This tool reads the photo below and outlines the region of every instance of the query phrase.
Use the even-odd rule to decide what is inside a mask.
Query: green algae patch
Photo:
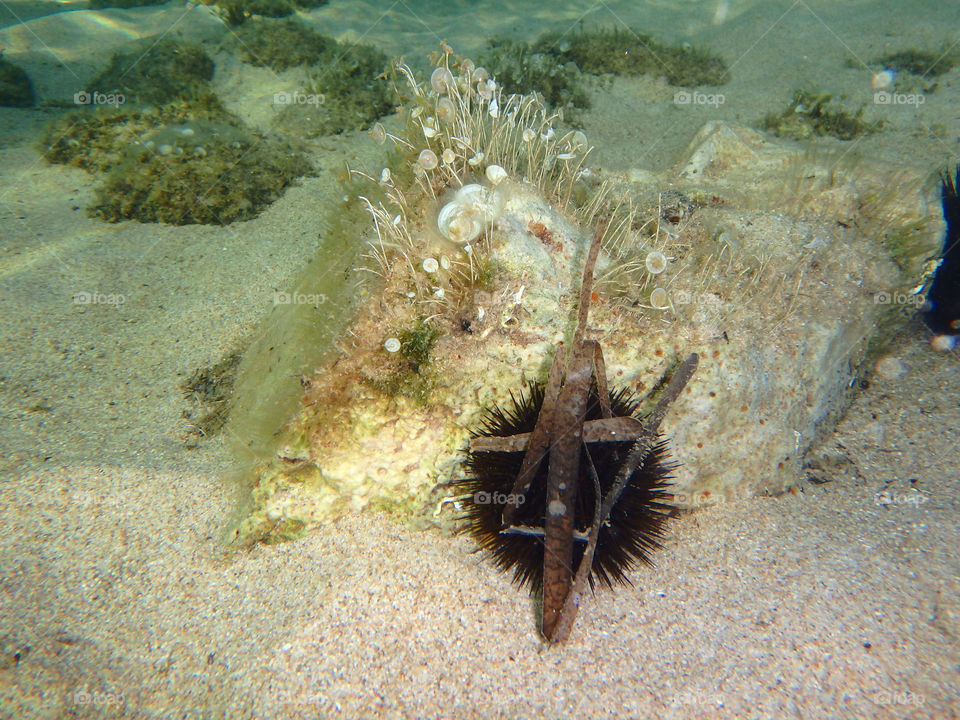
[[[872,65],[880,65],[888,69],[924,77],[935,77],[947,73],[960,63],[960,52],[950,50],[945,48],[937,51],[931,51],[920,49],[906,49],[886,54],[874,60]]]
[[[312,65],[319,62],[327,54],[336,51],[336,41],[313,30],[298,20],[264,20],[259,22],[247,24],[236,32],[246,62],[258,66],[269,67],[278,71],[302,65]]]
[[[243,24],[250,16],[261,16],[269,18],[279,18],[286,17],[302,10],[307,10],[327,4],[328,0],[216,0],[201,0],[208,5],[216,5],[225,22],[234,26]]]
[[[32,83],[26,72],[18,66],[0,57],[0,106],[15,107],[32,107],[35,103],[35,97]]]
[[[762,124],[765,129],[780,137],[803,140],[818,136],[830,136],[842,140],[851,140],[861,135],[879,131],[883,125],[882,121],[868,122],[862,119],[867,106],[861,106],[856,112],[851,112],[829,93],[817,93],[801,90],[795,93],[790,104],[778,114],[767,114]]]
[[[123,94],[126,103],[155,104],[164,104],[179,100],[200,100],[212,94],[209,82],[214,74],[214,64],[211,58],[197,45],[166,38],[162,39],[146,38],[127,51],[114,54],[105,69],[89,83],[88,90],[104,93]]]
[[[389,63],[386,55],[371,46],[359,44],[334,43],[323,55],[320,61],[312,67],[300,97],[307,101],[291,102],[281,113],[276,126],[283,131],[305,137],[335,134],[350,130],[369,127],[379,118],[394,110],[393,94],[385,75]]]
[[[181,102],[148,110],[81,111],[70,113],[51,123],[40,145],[44,156],[49,162],[77,166],[103,177],[87,213],[110,222],[128,219],[179,225],[202,223],[219,225],[252,218],[279,197],[290,183],[313,170],[308,161],[286,143],[257,134],[213,103],[190,104]]]
[[[437,326],[420,316],[412,325],[399,331],[393,339],[398,344],[398,350],[381,353],[377,362],[373,362],[364,373],[366,382],[377,391],[389,397],[401,396],[411,399],[419,407],[425,407],[430,403],[433,392],[441,382],[435,368],[431,367],[435,345],[443,333]]]
[[[438,339],[442,333],[438,328],[432,325],[423,318],[418,318],[413,326],[404,330],[399,333],[400,348],[399,352],[402,357],[409,362],[413,370],[419,371],[430,363],[432,353]]]
[[[170,0],[89,0],[89,9],[98,9],[117,8],[122,9],[158,5],[168,2]]]
[[[276,302],[268,312],[240,362],[230,404],[230,452],[237,462],[233,478],[242,495],[235,513],[226,528],[225,541],[242,543],[261,541],[261,534],[284,514],[267,513],[274,498],[282,498],[288,487],[296,489],[297,497],[310,496],[302,502],[332,515],[345,513],[349,505],[336,482],[310,461],[309,449],[321,424],[319,418],[331,418],[341,406],[339,398],[318,404],[303,404],[303,394],[321,381],[315,368],[324,367],[341,353],[337,345],[363,291],[357,287],[354,271],[364,247],[357,229],[365,214],[351,202],[328,209],[322,246],[283,295],[292,297],[310,294],[325,301],[319,304]]]
[[[286,187],[296,179],[313,171],[310,162],[279,141],[271,140],[245,129],[228,124],[192,123],[188,126],[159,128],[139,146],[131,149],[107,175],[103,185],[97,188],[94,202],[88,210],[89,214],[111,222],[128,219],[177,225],[198,224],[228,224],[235,221],[252,219],[283,194]]]
[[[280,95],[276,101],[287,106],[282,108],[276,123],[283,131],[305,137],[334,134],[349,130],[367,127],[379,118],[393,110],[392,92],[387,79],[388,57],[371,45],[339,42],[334,38],[317,32],[300,21],[264,19],[247,25],[238,32],[238,46],[246,62],[280,71],[295,67],[309,68],[300,91]]]
[[[478,57],[478,63],[487,68],[508,93],[527,94],[538,91],[548,104],[553,107],[590,108],[590,101],[581,71],[574,62],[560,62],[554,53],[534,50],[528,43],[507,39],[490,39],[487,44],[487,49]]]
[[[725,84],[729,70],[724,60],[702,49],[689,46],[675,46],[662,43],[647,34],[624,28],[581,30],[568,35],[560,32],[549,32],[540,37],[534,46],[534,51],[552,54],[562,62],[573,62],[584,73],[601,74],[662,76],[672,85],[688,87]]]

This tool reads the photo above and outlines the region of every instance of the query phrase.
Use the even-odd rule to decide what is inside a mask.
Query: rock
[[[876,299],[915,284],[920,270],[900,257],[901,268],[881,239],[926,222],[921,175],[901,172],[890,190],[892,171],[863,164],[841,167],[828,156],[813,157],[748,129],[712,122],[703,128],[685,160],[672,172],[657,175],[638,169],[616,178],[595,169],[589,177],[611,183],[613,198],[628,200],[639,222],[605,246],[598,269],[589,335],[602,343],[609,383],[645,396],[688,352],[700,353],[700,368],[663,425],[676,460],[675,501],[684,509],[782,491],[799,481],[806,451],[821,433],[830,431],[846,405],[860,364],[867,358],[867,344],[891,308]],[[295,509],[286,504],[286,514],[317,524],[348,508],[387,509],[407,518],[437,504],[435,486],[462,474],[459,463],[471,429],[481,422],[484,408],[524,390],[531,379],[544,377],[558,342],[570,336],[575,320],[573,305],[585,250],[597,218],[558,204],[552,187],[506,179],[497,187],[507,198],[490,234],[487,252],[497,270],[488,287],[459,295],[450,269],[429,274],[432,282],[445,287],[449,305],[425,305],[443,334],[432,348],[430,365],[407,378],[421,389],[407,397],[397,384],[387,393],[390,363],[382,343],[415,317],[423,300],[404,302],[392,279],[369,295],[351,328],[352,350],[317,372],[284,436],[300,438],[318,477],[315,504],[308,486],[298,486]],[[427,254],[436,230],[427,225],[412,230],[413,243]],[[664,272],[649,275],[643,260],[654,249],[668,258]],[[934,249],[938,234],[932,230],[910,236]],[[511,179],[523,175],[509,167]],[[271,475],[277,493],[283,486]]]

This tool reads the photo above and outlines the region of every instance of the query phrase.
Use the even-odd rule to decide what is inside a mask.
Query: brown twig
[[[542,632],[547,638],[551,637],[569,591],[573,573],[572,569],[574,518],[580,462],[580,451],[593,369],[594,342],[582,341],[572,356],[558,402],[554,428],[555,432],[551,442],[547,485],[544,547]]]
[[[563,356],[561,343],[557,349],[552,363],[544,393],[544,399],[533,431],[530,435],[525,454],[511,493],[518,497],[526,494],[541,462],[547,456],[553,435],[555,411],[562,384],[564,364],[558,360]],[[519,505],[507,504],[502,515],[503,528],[510,526]]]
[[[670,405],[678,398],[698,366],[698,355],[694,353],[685,359],[664,391],[657,405],[644,424],[644,433],[634,444],[620,468],[612,486],[601,506],[598,501],[587,543],[571,589],[567,596],[552,635],[547,636],[551,643],[562,642],[569,638],[591,572],[600,529],[607,521],[613,508],[634,472],[656,443],[660,426]]]
[[[550,440],[549,470],[547,482],[544,547],[542,632],[547,639],[552,637],[570,591],[573,574],[572,563],[575,526],[574,521],[582,439],[591,382],[596,373],[595,363],[599,346],[596,342],[584,340],[592,296],[592,279],[602,239],[608,220],[599,222],[592,238],[584,265],[578,308],[578,315],[564,380],[552,419],[553,425]]]

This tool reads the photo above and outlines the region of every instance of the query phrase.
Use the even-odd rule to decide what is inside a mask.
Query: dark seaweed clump
[[[389,61],[385,54],[369,45],[338,42],[335,38],[319,33],[297,20],[283,21],[264,19],[243,28],[238,34],[239,44],[248,62],[280,71],[296,66],[307,66],[310,70],[302,91],[295,93],[277,93],[275,103],[287,105],[279,109],[278,124],[283,131],[306,137],[334,134],[371,125],[378,118],[394,110],[394,96],[385,74]]]
[[[195,224],[227,224],[237,220],[249,220],[278,198],[293,180],[310,172],[312,168],[307,160],[276,141],[269,140],[237,124],[233,134],[224,131],[232,126],[206,126],[194,122],[188,128],[203,136],[205,143],[195,146],[196,136],[191,136],[184,144],[140,145],[125,155],[121,163],[110,170],[103,185],[96,190],[96,200],[87,212],[110,222],[129,219],[178,225]]]
[[[960,63],[960,51],[945,46],[941,49],[934,51],[912,48],[887,53],[871,61],[870,65],[874,72],[884,69],[894,72],[893,90],[900,93],[931,93],[937,90],[940,76],[950,71]],[[861,68],[862,64],[856,59],[851,57],[846,60],[845,65],[852,68]]]
[[[671,46],[656,41],[648,35],[624,29],[603,29],[587,30],[581,29],[570,35],[553,32],[544,33],[533,44],[509,39],[491,39],[478,60],[497,80],[508,93],[540,93],[549,105],[556,108],[584,109],[591,106],[585,80],[588,76],[649,74],[664,77],[673,85],[690,87],[724,84],[727,80],[727,65],[722,59],[698,48]]]
[[[157,41],[151,37],[139,42],[130,51],[113,54],[108,65],[88,86],[88,90],[104,93],[118,93],[124,95],[126,103],[137,102],[144,104],[163,104],[178,100],[193,100],[202,99],[212,94],[209,83],[214,73],[214,62],[199,46],[167,38]]]
[[[255,65],[269,67],[278,71],[301,65],[313,65],[325,58],[330,62],[335,61],[336,41],[313,30],[300,21],[294,20],[273,21],[267,20],[253,24],[247,25],[237,31],[237,35],[247,62]]]
[[[307,10],[327,4],[328,0],[217,0],[216,4],[226,22],[231,25],[239,25],[244,23],[247,18],[256,15],[272,18],[286,17],[300,10]]]
[[[29,107],[35,105],[35,96],[31,80],[22,68],[0,57],[0,106],[15,107]]]
[[[831,136],[843,140],[850,140],[862,134],[878,131],[882,126],[882,121],[871,123],[863,121],[863,116],[866,106],[862,106],[855,113],[851,113],[833,100],[833,95],[826,93],[817,94],[807,91],[797,91],[789,105],[778,114],[768,114],[763,122],[763,128],[779,136],[801,140],[816,136]]]
[[[252,218],[278,198],[292,181],[312,171],[308,161],[282,142],[256,134],[226,112],[212,113],[187,105],[175,105],[147,111],[75,112],[63,116],[49,127],[41,148],[47,161],[81,167],[104,178],[87,213],[111,222],[125,219],[181,225],[198,223],[223,224]]]
[[[960,53],[943,50],[934,52],[917,49],[907,49],[886,54],[874,60],[872,64],[893,70],[926,77],[934,77],[947,73],[960,62]]]
[[[170,0],[89,0],[89,7],[92,9],[117,8],[128,8],[164,4]]]
[[[573,62],[582,72],[596,74],[636,75],[647,74],[665,77],[670,84],[687,87],[722,84],[726,82],[728,69],[724,60],[701,49],[687,46],[666,45],[645,34],[621,28],[574,32],[569,35],[553,32],[542,35],[534,46],[534,51],[552,55],[562,62]]]
[[[308,137],[333,134],[348,130],[368,127],[380,117],[393,111],[395,96],[384,74],[389,62],[385,54],[370,46],[337,43],[314,68],[302,93],[312,102],[290,104],[279,117],[279,125],[283,130]]]
[[[528,43],[506,39],[490,39],[485,50],[478,58],[478,62],[492,73],[507,93],[529,94],[534,91],[539,92],[551,107],[572,107],[584,109],[591,106],[580,69],[572,62],[562,62],[554,53],[534,51]]]

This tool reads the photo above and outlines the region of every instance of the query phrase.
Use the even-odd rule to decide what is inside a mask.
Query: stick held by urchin
[[[514,570],[514,581],[543,592],[542,633],[551,644],[568,638],[587,583],[628,583],[625,573],[638,562],[650,564],[650,552],[658,546],[666,519],[672,510],[666,489],[673,466],[667,459],[665,443],[660,440],[659,427],[669,404],[677,398],[696,368],[697,356],[692,354],[679,368],[654,412],[644,422],[634,416],[640,401],[623,389],[612,391],[607,387],[603,357],[599,343],[585,338],[595,264],[606,228],[606,220],[596,227],[584,267],[576,326],[569,354],[558,346],[546,385],[535,384],[527,395],[513,396],[514,407],[489,409],[484,425],[472,435],[466,466],[472,475],[460,483],[477,501],[467,505],[468,528],[501,568]]]

